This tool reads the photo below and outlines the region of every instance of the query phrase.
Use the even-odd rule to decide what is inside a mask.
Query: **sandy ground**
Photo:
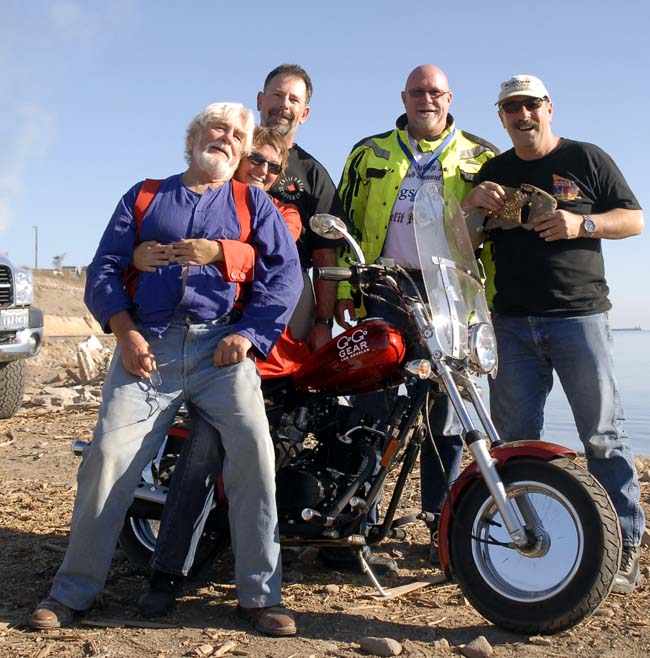
[[[366,636],[395,638],[401,645],[404,657],[460,655],[466,645],[482,634],[493,647],[493,656],[508,658],[562,656],[635,658],[649,656],[650,548],[642,549],[643,584],[632,596],[610,596],[597,614],[570,631],[547,638],[530,638],[502,631],[486,621],[469,606],[454,583],[429,586],[393,600],[378,600],[365,577],[324,570],[316,560],[313,549],[284,550],[285,584],[283,590],[285,604],[295,612],[299,630],[297,638],[270,639],[255,632],[235,614],[236,599],[232,582],[232,562],[226,555],[197,580],[189,584],[175,614],[155,624],[139,619],[135,603],[146,582],[118,549],[106,587],[94,608],[69,629],[36,633],[24,627],[24,619],[46,592],[64,553],[76,483],[77,460],[71,455],[70,444],[76,438],[89,439],[97,415],[94,409],[67,410],[35,407],[22,409],[13,420],[0,421],[0,578],[3,594],[0,600],[0,657],[9,658],[148,656],[159,658],[182,656],[318,657],[323,656],[364,656],[357,643]],[[413,527],[406,542],[385,542],[380,550],[396,559],[400,576],[384,579],[385,586],[397,586],[438,573],[427,566],[424,529]],[[31,391],[54,379],[65,382],[65,368],[75,368],[75,339],[47,339],[41,355],[29,365]],[[48,314],[62,318],[78,317],[85,311],[80,303],[81,283],[74,279],[42,285],[39,277],[39,303]],[[419,493],[414,483],[404,498],[404,513],[418,510]],[[650,480],[642,482],[643,505],[650,514]],[[650,471],[650,459],[642,460],[642,472]]]

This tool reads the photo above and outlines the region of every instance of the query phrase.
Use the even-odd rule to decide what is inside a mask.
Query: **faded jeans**
[[[607,491],[619,516],[624,546],[638,546],[645,524],[644,513],[639,503],[640,491],[629,440],[624,430],[624,414],[614,374],[613,343],[606,313],[587,316],[569,317],[506,316],[495,314],[493,318],[498,343],[499,365],[497,378],[489,382],[492,419],[502,439],[506,441],[541,438],[544,420],[544,407],[553,384],[553,370],[555,370],[571,407],[579,436],[584,446],[589,469]]]
[[[175,468],[163,515],[152,562],[152,568],[168,573],[187,575],[193,564],[200,539],[213,502],[218,474],[222,472],[225,494],[227,498],[231,541],[235,559],[235,579],[240,604],[246,608],[273,606],[280,603],[281,565],[276,552],[279,548],[275,499],[275,464],[273,450],[267,452],[272,440],[259,447],[261,454],[239,433],[216,424],[200,410],[190,407],[191,435],[181,454]],[[270,564],[278,559],[278,566],[271,575],[261,556]],[[266,419],[264,407],[257,412]]]
[[[160,338],[143,331],[155,355],[162,382],[157,391],[150,383],[127,372],[121,362],[119,346],[116,351],[104,385],[102,402],[91,448],[85,453],[78,475],[78,485],[67,552],[51,588],[51,596],[68,607],[78,610],[88,609],[104,585],[118,538],[143,469],[156,455],[181,403],[190,401],[223,436],[231,437],[224,465],[224,481],[231,503],[237,591],[240,602],[245,608],[278,604],[280,599],[281,563],[275,499],[274,456],[256,368],[250,359],[232,366],[215,368],[212,359],[214,350],[221,339],[232,332],[232,327],[218,322],[195,325],[179,318]]]

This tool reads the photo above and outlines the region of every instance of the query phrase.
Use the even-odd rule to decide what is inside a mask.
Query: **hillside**
[[[61,275],[54,275],[52,270],[38,270],[35,274],[34,280],[35,292],[35,303],[45,313],[45,336],[85,336],[102,333],[101,329],[91,316],[83,301],[83,294],[85,282],[85,276],[80,276],[67,272]]]

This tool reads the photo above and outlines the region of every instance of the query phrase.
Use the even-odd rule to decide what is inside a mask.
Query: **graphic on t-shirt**
[[[305,190],[304,184],[302,180],[294,176],[289,176],[284,178],[276,184],[275,190],[281,195],[283,199],[292,202],[297,200]]]
[[[573,201],[581,198],[581,193],[579,188],[574,181],[557,175],[553,173],[553,181],[552,194],[557,200],[564,201]]]
[[[420,269],[413,225],[413,216],[414,200],[417,192],[424,183],[432,181],[442,185],[442,170],[439,162],[435,162],[422,178],[412,165],[404,178],[394,203],[389,220],[389,224],[382,252],[383,257],[392,258],[397,263],[408,269]]]

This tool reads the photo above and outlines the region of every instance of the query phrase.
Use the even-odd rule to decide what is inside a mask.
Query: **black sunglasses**
[[[507,114],[514,114],[519,113],[523,106],[529,111],[538,110],[547,99],[545,98],[529,98],[523,101],[510,101],[502,103],[500,106]]]
[[[254,152],[247,155],[246,159],[258,166],[260,166],[266,163],[268,166],[268,172],[274,175],[279,175],[282,170],[282,164],[275,161],[269,160],[265,158],[259,154]]]

